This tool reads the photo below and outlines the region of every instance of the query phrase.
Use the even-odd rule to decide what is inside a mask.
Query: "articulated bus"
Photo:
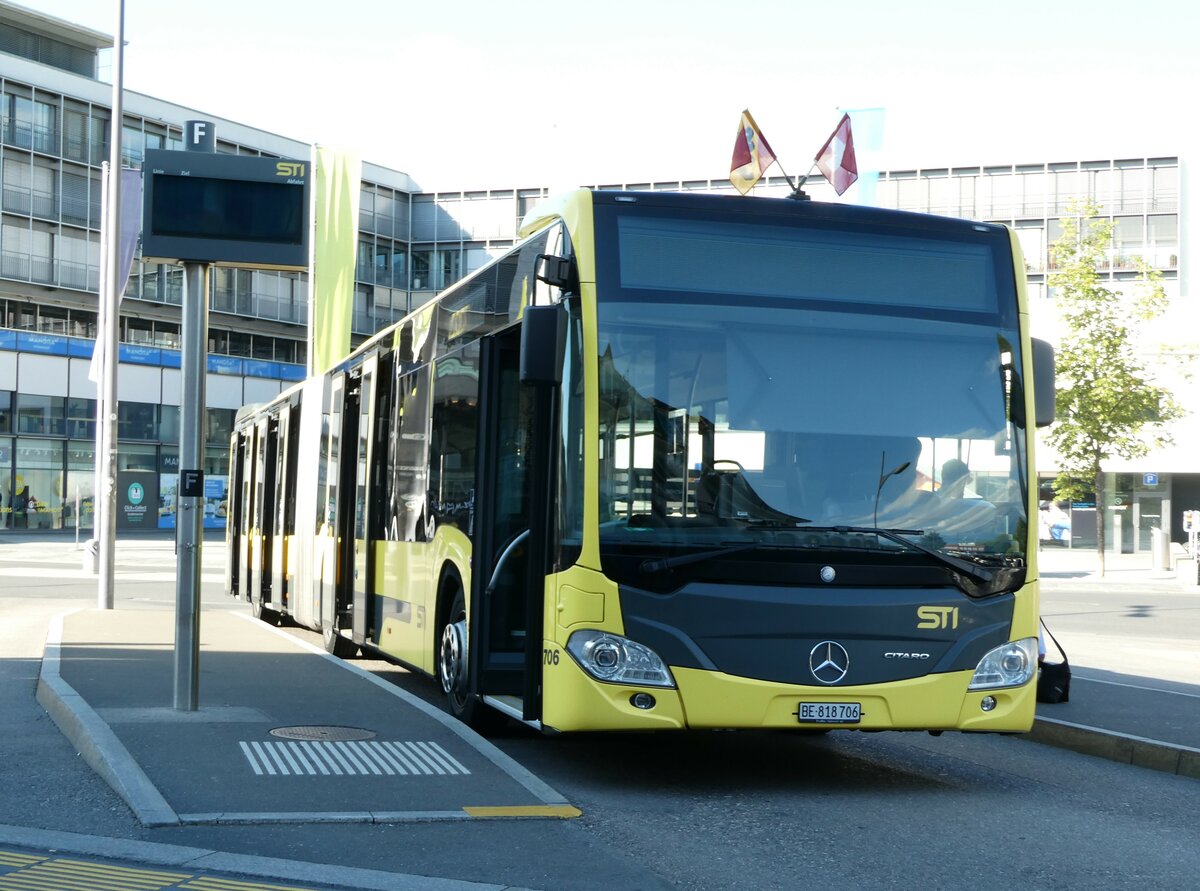
[[[288,620],[321,632],[328,651],[346,657],[365,649],[438,679],[452,714],[475,726],[510,717],[546,732],[719,728],[1026,731],[1033,722],[1038,649],[1034,429],[1053,418],[1053,350],[1030,337],[1021,254],[1013,233],[1004,226],[847,205],[694,193],[579,191],[543,203],[525,219],[518,245],[368,341],[330,370],[239,414],[232,439],[228,588],[267,621]]]

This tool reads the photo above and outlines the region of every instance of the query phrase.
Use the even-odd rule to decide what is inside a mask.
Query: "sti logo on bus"
[[[916,613],[920,621],[916,624],[918,629],[957,629],[959,619],[959,607],[930,606],[919,606]]]
[[[276,175],[284,177],[303,177],[305,174],[305,164],[298,162],[293,162],[281,161],[276,164]]]

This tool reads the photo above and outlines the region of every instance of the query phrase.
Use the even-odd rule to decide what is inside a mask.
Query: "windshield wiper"
[[[756,549],[767,546],[759,542],[749,542],[729,545],[721,548],[663,558],[646,560],[639,565],[640,572],[649,573],[657,573],[678,566],[701,562],[724,556]]]
[[[903,536],[923,536],[924,530],[897,529],[851,526],[826,526],[822,527],[805,527],[805,531],[816,532],[854,533],[875,535],[927,555],[951,571],[955,584],[969,596],[981,596],[1011,589],[1023,581],[1024,565],[1006,565],[994,569],[935,549]]]

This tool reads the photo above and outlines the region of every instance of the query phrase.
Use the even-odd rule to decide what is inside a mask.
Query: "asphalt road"
[[[1122,765],[1005,736],[834,733],[812,739],[777,733],[541,737],[515,726],[492,741],[583,809],[583,818],[560,822],[497,821],[406,825],[202,826],[147,830],[137,824],[121,801],[80,759],[33,699],[42,641],[51,615],[95,604],[94,581],[60,578],[71,552],[0,542],[0,712],[7,732],[0,734],[0,824],[73,832],[109,840],[121,858],[136,857],[125,841],[147,841],[312,864],[332,864],[398,873],[536,888],[792,888],[804,885],[873,888],[1099,888],[1131,886],[1168,889],[1193,887],[1200,872],[1200,781]],[[1131,595],[1131,602],[1093,599],[1075,588],[1048,596],[1062,626],[1146,621],[1169,639],[1181,626],[1171,601]],[[117,551],[129,574],[118,579],[118,609],[142,608],[173,602],[170,545],[158,542]],[[248,609],[221,596],[220,544],[209,542],[205,552],[205,601],[215,608]],[[435,685],[381,662],[363,662],[421,696],[436,701]]]

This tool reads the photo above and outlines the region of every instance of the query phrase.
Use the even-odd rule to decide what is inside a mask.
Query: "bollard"
[[[82,569],[89,572],[98,572],[97,568],[99,552],[99,543],[97,539],[88,539],[83,546]]]
[[[1160,578],[1170,575],[1172,570],[1170,563],[1170,542],[1166,531],[1160,528],[1150,529],[1151,535],[1152,577]]]

